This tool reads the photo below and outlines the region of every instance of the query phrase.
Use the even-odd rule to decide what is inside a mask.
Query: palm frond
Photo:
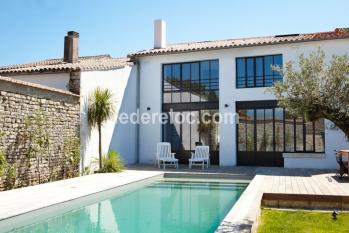
[[[106,121],[112,118],[113,117],[115,112],[113,100],[113,95],[109,89],[104,89],[102,88],[98,87],[90,94],[89,98],[88,111],[88,121],[91,126],[94,127],[101,125]]]

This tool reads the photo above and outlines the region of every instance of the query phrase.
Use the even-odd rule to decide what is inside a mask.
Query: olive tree
[[[349,138],[349,57],[346,55],[333,55],[331,61],[326,61],[324,52],[320,49],[316,52],[312,52],[309,56],[299,55],[298,67],[295,67],[295,62],[287,62],[283,68],[277,67],[272,68],[283,75],[283,82],[276,82],[270,90],[277,98],[279,106],[283,107],[289,113],[294,116],[303,116],[310,121],[314,121],[320,118],[324,118],[331,121],[344,132],[347,138]]]

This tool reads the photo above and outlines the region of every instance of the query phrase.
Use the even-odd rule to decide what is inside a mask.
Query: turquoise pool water
[[[248,184],[242,183],[212,182],[198,182],[168,181],[157,181],[132,191],[89,205],[56,216],[13,231],[25,233],[31,232],[40,233],[68,233],[72,232],[87,233],[161,233],[186,233],[184,232],[197,233],[214,232],[218,225],[240,196]]]

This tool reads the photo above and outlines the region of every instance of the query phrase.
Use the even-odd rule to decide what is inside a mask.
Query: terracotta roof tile
[[[129,58],[114,58],[109,55],[100,55],[98,56],[89,56],[79,57],[78,62],[74,63],[67,63],[62,60],[64,59],[49,59],[32,63],[11,65],[7,66],[0,67],[0,74],[3,73],[33,72],[54,71],[69,71],[80,70],[84,71],[93,70],[103,70],[121,68],[133,64]]]
[[[187,43],[169,44],[166,48],[154,49],[150,49],[144,50],[129,54],[128,57],[133,58],[133,57],[148,56],[166,54],[173,53],[190,52],[206,50],[213,50],[218,49],[233,48],[255,46],[278,44],[292,43],[313,41],[322,40],[329,40],[338,39],[349,38],[349,28],[337,28],[333,31],[327,32],[312,33],[304,34],[296,34],[273,36],[260,37],[246,38],[237,39],[219,40],[212,41],[194,42]]]

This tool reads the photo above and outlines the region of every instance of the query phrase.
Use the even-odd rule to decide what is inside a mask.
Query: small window
[[[277,72],[273,70],[272,66],[277,66],[282,67],[283,62],[282,59],[282,55],[270,55],[266,56],[253,57],[239,58],[236,59],[236,88],[257,87],[268,87],[272,86],[275,81],[282,81],[282,76]]]

